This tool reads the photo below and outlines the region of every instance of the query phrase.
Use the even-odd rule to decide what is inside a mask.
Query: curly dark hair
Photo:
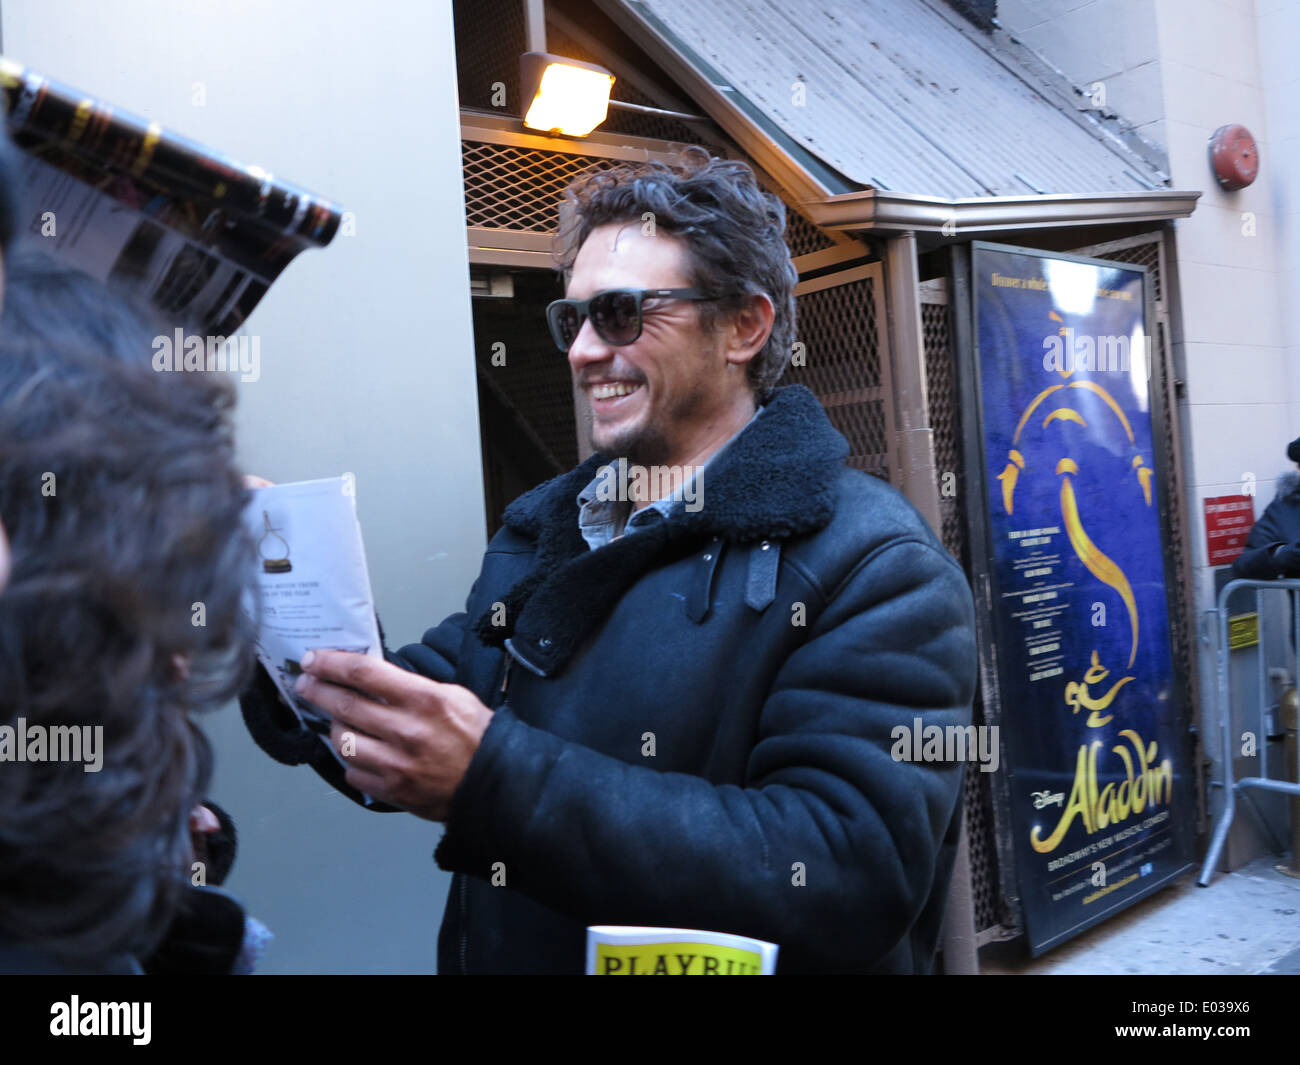
[[[764,293],[774,302],[775,318],[769,339],[748,366],[748,380],[759,399],[764,401],[790,361],[795,332],[796,310],[793,290],[798,278],[784,239],[786,212],[782,200],[760,188],[750,167],[742,161],[716,159],[703,147],[693,146],[681,150],[671,164],[653,161],[584,172],[565,191],[555,253],[559,269],[568,271],[593,228],[612,223],[641,223],[645,214],[652,214],[656,229],[683,240],[690,260],[690,284],[722,298],[698,304],[702,329],[712,330],[719,317],[736,313],[756,294]]]
[[[11,580],[0,595],[0,725],[102,727],[101,769],[91,773],[82,762],[0,762],[0,935],[72,958],[148,953],[165,930],[183,891],[191,853],[187,815],[208,788],[211,750],[190,713],[219,706],[243,689],[251,673],[252,624],[242,608],[253,587],[253,548],[240,519],[247,494],[234,462],[231,387],[205,374],[161,374],[149,368],[147,316],[125,314],[111,292],[75,273],[64,290],[77,313],[32,315],[24,304],[33,291],[19,269],[9,285],[0,326],[0,512],[11,546]]]
[[[0,120],[0,254],[7,258],[10,247],[18,239],[25,197],[22,191],[23,181],[23,167],[27,156],[14,145],[7,131],[6,124]]]
[[[81,271],[72,268],[41,249],[39,240],[24,236],[13,245],[6,260],[2,326],[4,342],[11,351],[20,346],[28,350],[27,363],[41,361],[43,348],[51,344],[78,349],[89,355],[98,354],[113,360],[151,365],[154,336],[171,333],[172,327],[163,321],[154,307],[135,299],[120,288],[110,288]],[[0,381],[11,379],[6,373]]]

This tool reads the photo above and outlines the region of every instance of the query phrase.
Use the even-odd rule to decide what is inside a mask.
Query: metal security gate
[[[961,440],[960,403],[957,388],[955,353],[946,279],[941,278],[920,283],[921,315],[929,415],[937,472],[964,470]],[[976,940],[979,945],[1016,936],[1016,918],[1004,900],[1000,885],[1000,871],[989,773],[967,772],[962,798],[967,837]],[[940,489],[940,534],[945,546],[969,574],[972,570],[967,540],[964,492],[944,492]],[[986,723],[980,685],[976,687],[972,722],[979,727]]]
[[[782,380],[783,384],[804,384],[816,394],[834,427],[850,442],[848,465],[897,484],[897,459],[892,446],[895,438],[890,357],[884,324],[882,264],[875,261],[798,283],[795,291],[798,311],[795,358]]]

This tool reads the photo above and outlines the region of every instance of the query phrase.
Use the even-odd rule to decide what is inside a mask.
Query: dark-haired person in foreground
[[[22,168],[25,156],[11,141],[4,123],[0,120],[0,296],[3,292],[4,278],[9,268],[10,249],[19,240],[22,214],[24,201]]]
[[[560,262],[567,275],[567,299],[550,311],[552,333],[592,406],[595,456],[514,501],[491,543],[466,607],[385,662],[329,650],[303,660],[302,694],[334,716],[335,749],[354,749],[344,780],[324,752],[310,761],[338,786],[447,824],[434,858],[455,874],[438,942],[440,973],[582,973],[586,926],[599,923],[699,928],[754,936],[780,945],[779,972],[927,972],[932,965],[959,830],[961,765],[894,761],[896,727],[967,725],[977,669],[972,598],[963,574],[914,507],[887,483],[847,467],[848,446],[807,388],[775,389],[794,343],[794,272],[784,240],[785,211],[742,163],[713,161],[697,148],[678,165],[623,166],[582,179],[567,195],[572,211]],[[262,682],[244,706],[255,736],[281,760],[294,761],[292,720]],[[611,484],[652,485],[654,467],[684,474],[634,498],[609,499]],[[601,471],[618,458],[633,464],[626,478]]]
[[[148,368],[148,351],[114,350],[96,328],[121,313],[114,295],[83,278],[89,318],[22,318],[24,277],[15,270],[0,328],[0,516],[9,546],[7,583],[0,595],[0,723],[11,743],[0,755],[0,973],[130,973],[158,945],[177,909],[193,864],[190,815],[207,789],[210,750],[191,714],[218,706],[247,683],[251,644],[240,602],[253,577],[253,553],[239,518],[246,493],[234,463],[230,389],[201,375],[160,375]],[[203,624],[196,624],[195,604],[203,605]],[[28,743],[13,744],[20,729]],[[149,334],[136,334],[146,350]]]

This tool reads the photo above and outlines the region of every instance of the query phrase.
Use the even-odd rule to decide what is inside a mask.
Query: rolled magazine
[[[768,942],[732,934],[693,929],[599,925],[587,927],[586,975],[774,975],[779,946]]]
[[[0,97],[5,105],[10,136],[25,154],[23,212],[19,233],[41,238],[39,245],[63,261],[103,281],[123,286],[133,295],[211,333],[229,336],[242,324],[283,269],[303,248],[327,246],[340,228],[343,213],[337,205],[254,166],[247,165],[0,56]]]

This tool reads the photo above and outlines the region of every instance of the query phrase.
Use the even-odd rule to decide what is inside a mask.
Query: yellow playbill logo
[[[596,947],[597,975],[761,975],[761,955],[755,952],[699,943],[665,943],[650,945],[620,945],[601,944]]]
[[[621,926],[593,926],[588,929],[587,974],[592,975],[769,975],[775,972],[777,945],[727,933],[718,933],[699,930]]]

